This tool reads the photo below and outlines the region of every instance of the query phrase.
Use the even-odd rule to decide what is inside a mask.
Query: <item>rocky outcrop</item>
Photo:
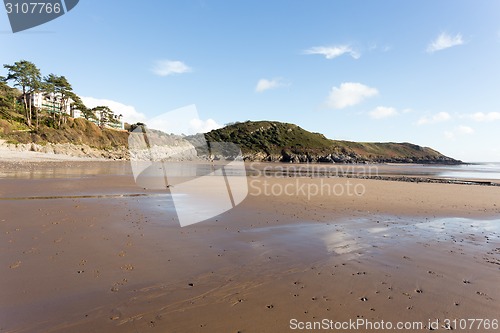
[[[100,159],[123,160],[127,160],[129,157],[129,152],[125,147],[115,148],[112,150],[105,150],[93,148],[86,145],[77,145],[66,143],[61,143],[55,144],[51,143],[47,143],[43,145],[33,143],[21,144],[11,144],[4,142],[0,143],[2,149],[17,152],[35,152],[49,154],[71,156],[69,157],[89,158]]]
[[[268,154],[261,152],[247,153],[243,154],[243,159],[247,161],[266,162],[300,163],[342,163],[346,164],[355,163],[391,163],[424,164],[447,164],[452,165],[459,164],[462,162],[445,156],[432,156],[412,157],[376,158],[367,158],[355,153],[348,153],[316,154],[308,153],[302,154],[290,153],[283,150],[282,154]]]

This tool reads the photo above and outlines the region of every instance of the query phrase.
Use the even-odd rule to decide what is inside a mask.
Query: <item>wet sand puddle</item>
[[[341,321],[361,319],[393,321],[421,321],[428,331],[429,321],[440,320],[440,330],[445,329],[444,320],[450,318],[493,318],[498,311],[500,264],[500,220],[494,220],[397,218],[392,215],[359,219],[345,219],[328,223],[304,223],[265,227],[241,228],[230,236],[216,233],[208,236],[214,244],[220,244],[213,264],[220,263],[205,273],[192,276],[189,283],[150,286],[127,305],[141,304],[148,300],[166,297],[176,301],[153,310],[130,316],[124,314],[134,312],[131,308],[125,309],[120,325],[138,324],[139,319],[150,316],[157,327],[168,327],[182,331],[203,330],[214,333],[219,326],[244,332],[246,327],[265,332],[287,332],[290,318],[311,322],[323,318]],[[220,326],[215,318],[234,318],[233,323]],[[261,318],[263,323],[271,321],[274,326],[258,326],[254,318]],[[186,233],[202,232],[205,227],[185,229]],[[364,333],[372,330],[358,329]]]

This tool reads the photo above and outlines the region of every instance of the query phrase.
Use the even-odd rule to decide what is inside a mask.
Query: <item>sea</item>
[[[481,163],[475,163],[459,165],[451,166],[444,166],[440,167],[438,172],[438,176],[446,178],[471,179],[481,179],[496,180],[500,180],[500,162],[485,162]]]
[[[377,165],[349,164],[295,164],[273,163],[246,163],[246,175],[265,174],[265,170],[295,171],[296,175],[303,175],[310,176],[311,169],[330,173],[362,175],[371,176],[375,175],[386,176],[396,175],[409,176],[420,176],[434,178],[473,180],[488,180],[498,183],[500,179],[500,162],[484,162],[458,165],[433,165],[411,164],[381,164]],[[97,162],[89,164],[73,163],[69,168],[63,163],[49,163],[35,167],[25,168],[12,167],[12,165],[0,163],[0,179],[13,178],[35,179],[40,178],[71,178],[86,177],[98,175],[131,175],[130,162],[102,163]],[[214,171],[214,166],[207,163],[165,163],[164,167],[175,174],[197,177],[206,175]],[[233,166],[225,166],[226,175],[236,175],[245,176],[245,172]],[[173,168],[179,170],[169,170]],[[219,164],[216,169],[220,168]]]

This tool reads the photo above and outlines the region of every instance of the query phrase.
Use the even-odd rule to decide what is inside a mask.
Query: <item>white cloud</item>
[[[340,87],[333,87],[327,99],[326,104],[329,107],[335,109],[340,109],[358,104],[365,99],[370,97],[377,96],[379,93],[377,89],[369,87],[360,83],[349,82],[345,82],[340,85]]]
[[[474,132],[474,131],[471,127],[467,126],[461,125],[456,128],[456,131],[461,134],[473,134]]]
[[[445,138],[449,140],[451,140],[455,138],[455,134],[451,131],[445,131],[444,134]]]
[[[92,108],[98,106],[107,106],[117,115],[123,115],[123,121],[131,124],[139,122],[143,122],[146,120],[146,116],[142,113],[138,112],[133,106],[123,104],[119,102],[111,100],[105,99],[100,99],[92,97],[88,97],[80,96],[83,102],[88,108]]]
[[[427,50],[428,53],[432,53],[455,46],[461,45],[464,44],[464,41],[461,34],[459,33],[454,36],[452,36],[444,32],[443,32],[433,41],[428,45]]]
[[[500,112],[490,112],[488,113],[478,112],[467,116],[477,122],[484,122],[491,121],[500,120]]]
[[[255,90],[257,92],[262,92],[268,90],[276,88],[287,85],[280,78],[275,78],[271,80],[265,79],[260,79],[257,84]]]
[[[190,120],[190,132],[193,133],[206,133],[211,131],[212,130],[217,129],[223,127],[214,120],[210,118],[204,121],[198,118],[197,118]]]
[[[369,113],[372,118],[376,119],[380,119],[389,117],[394,116],[398,114],[397,110],[395,108],[391,107],[378,106],[373,110]]]
[[[419,119],[417,123],[418,125],[433,124],[450,120],[451,119],[451,115],[449,113],[445,112],[440,112],[430,117],[425,116]]]
[[[181,135],[193,135],[199,133],[205,133],[211,130],[223,127],[214,120],[212,119],[203,120],[199,117],[196,105],[192,104],[163,113],[151,119],[146,122],[149,128],[159,130],[171,134],[171,133]]]
[[[340,56],[345,54],[349,54],[352,58],[356,59],[360,58],[360,54],[356,51],[349,45],[340,45],[336,46],[321,46],[313,47],[304,51],[303,54],[313,55],[317,54],[318,55],[323,55],[327,59],[333,59]]]
[[[453,131],[445,131],[444,134],[445,138],[452,140],[456,138],[458,136],[466,135],[470,135],[474,133],[475,132],[474,129],[468,126],[462,125],[461,125],[451,130]]]
[[[192,69],[181,61],[161,60],[160,60],[155,63],[155,65],[153,69],[153,73],[159,76],[166,76],[176,74],[180,74],[190,72],[192,71]]]

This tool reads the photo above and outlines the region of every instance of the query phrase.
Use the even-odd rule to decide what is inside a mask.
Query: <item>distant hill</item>
[[[332,140],[319,133],[313,133],[293,124],[270,121],[249,121],[231,124],[223,128],[204,134],[208,142],[231,142],[239,145],[246,160],[257,161],[302,162],[315,162],[360,163],[366,162],[375,163],[410,163],[433,164],[458,164],[462,162],[446,156],[433,149],[409,143],[372,143]]]
[[[296,125],[270,121],[249,121],[240,123],[235,123],[202,135],[187,137],[173,136],[156,131],[149,131],[152,140],[166,147],[157,154],[169,156],[168,149],[177,151],[183,147],[196,147],[197,158],[207,158],[206,142],[230,142],[237,144],[242,150],[245,159],[250,161],[299,162],[358,163],[390,163],[453,164],[462,163],[432,149],[408,143],[372,143],[341,141],[328,139],[324,135],[307,131]],[[19,90],[10,88],[0,80],[0,138],[14,144],[21,144],[20,149],[54,152],[120,159],[129,159],[128,143],[129,133],[100,127],[86,120],[69,118],[58,129],[41,122],[38,129],[25,125],[22,107],[16,100],[19,95]],[[176,154],[181,158],[188,158],[182,154]],[[195,159],[196,155],[189,157]]]

